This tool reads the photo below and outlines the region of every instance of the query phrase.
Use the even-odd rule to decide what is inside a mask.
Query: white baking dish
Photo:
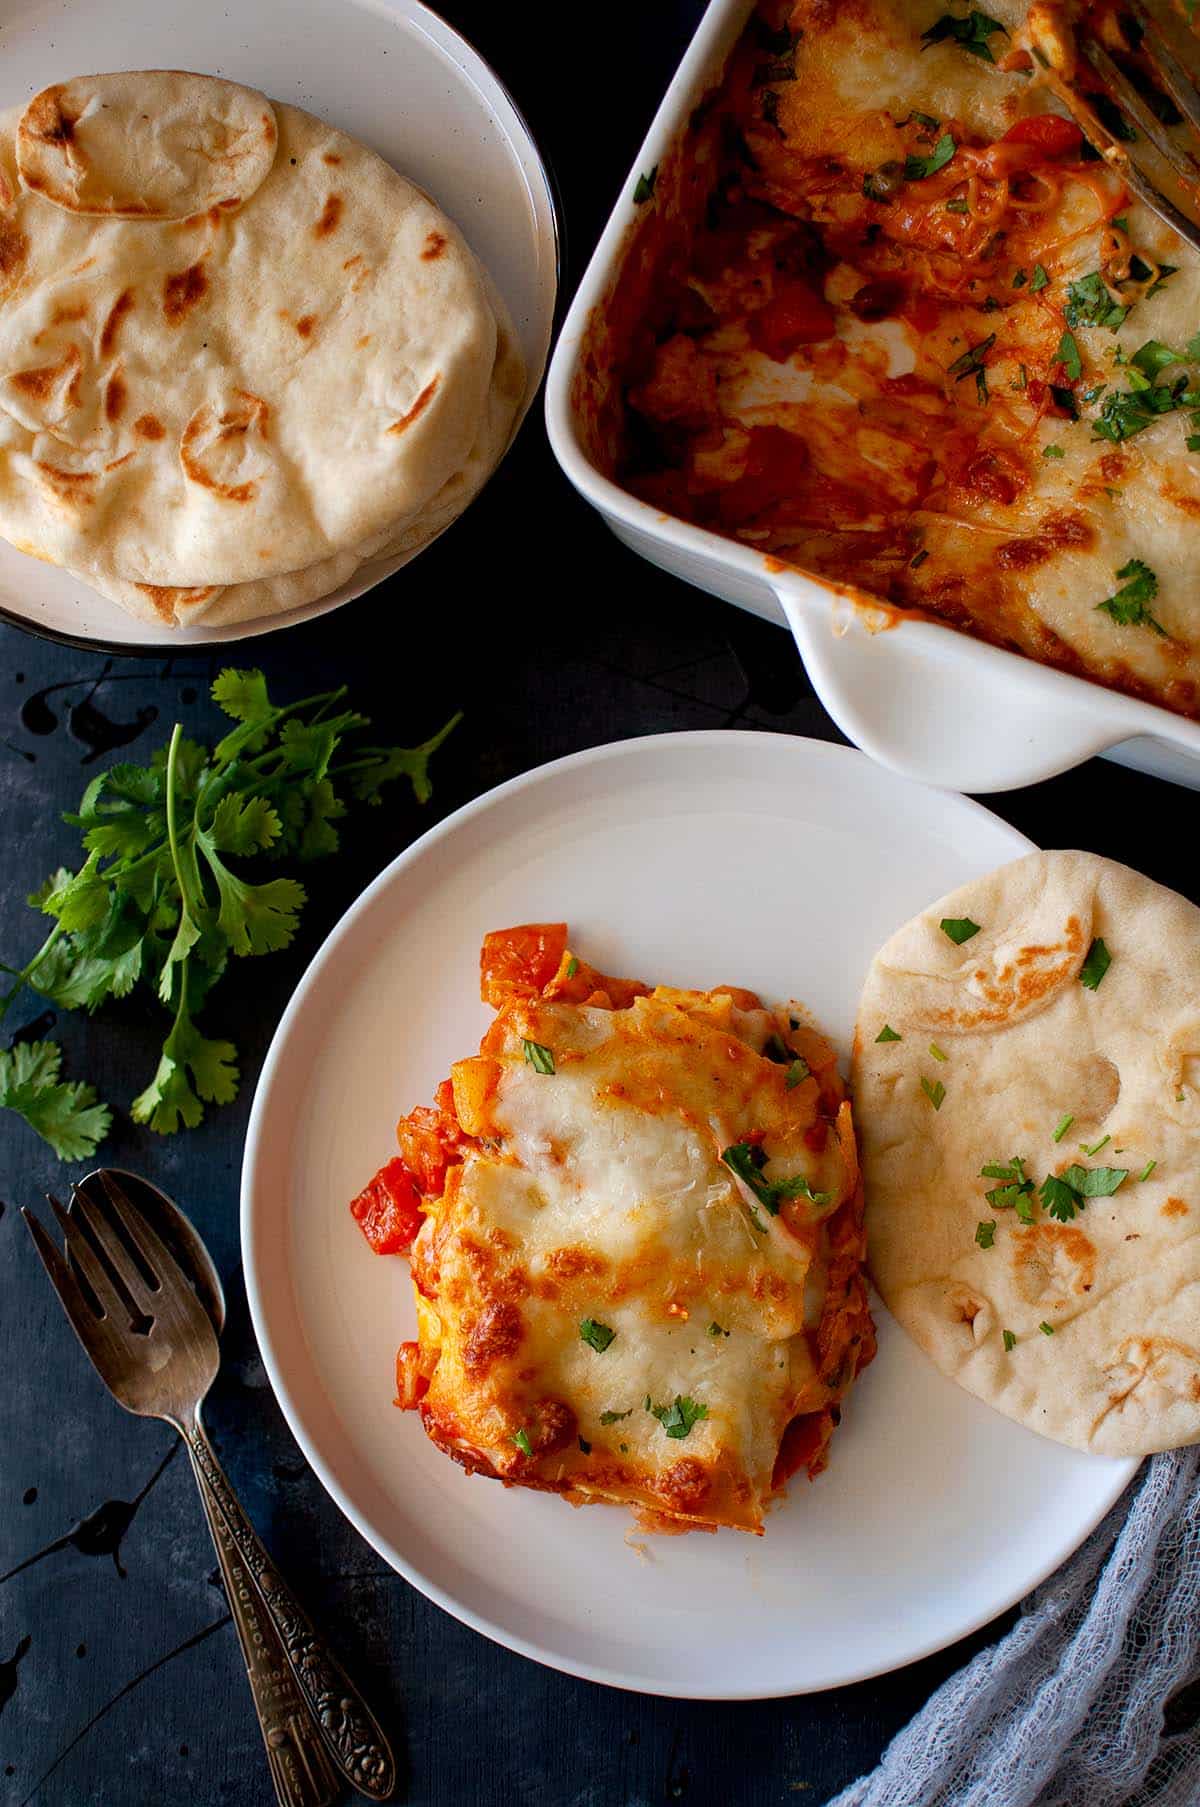
[[[790,625],[814,688],[831,717],[851,740],[887,766],[929,784],[975,792],[1002,791],[1044,779],[1099,754],[1200,790],[1200,724],[927,621],[905,620],[878,631],[893,615],[860,609],[821,580],[779,566],[748,547],[665,515],[625,491],[602,469],[578,404],[585,385],[581,359],[589,322],[608,296],[629,243],[637,211],[632,197],[639,174],[664,166],[694,107],[713,86],[751,11],[750,0],[712,0],[659,110],[569,310],[549,371],[545,409],[551,445],[567,476],[625,543],[664,569],[765,618]]]

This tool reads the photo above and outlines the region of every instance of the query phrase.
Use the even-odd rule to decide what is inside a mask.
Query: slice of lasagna
[[[561,1494],[574,1504],[603,1501],[630,1505],[645,1528],[678,1531],[727,1525],[761,1533],[766,1505],[796,1470],[821,1471],[847,1388],[875,1351],[865,1285],[862,1195],[850,1105],[829,1043],[792,1010],[772,1010],[736,986],[686,992],[606,977],[569,949],[565,924],[532,924],[488,935],[481,956],[483,998],[498,1010],[477,1055],[456,1063],[433,1108],[418,1108],[397,1125],[401,1151],[351,1207],[373,1248],[411,1255],[419,1335],[398,1350],[397,1404],[419,1411],[427,1435],[466,1470]]]

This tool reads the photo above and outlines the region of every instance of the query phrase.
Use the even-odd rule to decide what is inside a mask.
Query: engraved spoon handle
[[[206,1484],[238,1556],[250,1574],[266,1612],[280,1638],[294,1681],[315,1715],[333,1765],[355,1789],[372,1801],[391,1801],[397,1788],[397,1767],[389,1743],[370,1710],[285,1583],[258,1538],[225,1477],[197,1414],[191,1422],[181,1427],[194,1467]]]
[[[189,1437],[185,1438],[240,1644],[279,1807],[327,1807],[343,1792],[340,1780],[334,1772],[325,1747],[322,1728],[294,1679],[283,1642],[239,1553]]]

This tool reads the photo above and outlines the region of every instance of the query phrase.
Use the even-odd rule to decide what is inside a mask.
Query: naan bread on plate
[[[235,585],[246,593],[222,600],[230,620],[297,604],[344,582],[358,564],[393,545],[422,544],[449,516],[447,496],[464,505],[503,452],[520,399],[511,329],[487,278],[459,232],[433,201],[363,145],[313,116],[218,78],[171,71],[74,78],[0,118],[0,533],[21,549],[66,568],[100,590],[157,619],[188,620]],[[191,591],[191,600],[164,605],[155,591]]]
[[[1011,1418],[1069,1445],[1111,1456],[1134,1456],[1200,1440],[1200,909],[1134,871],[1086,852],[1037,852],[964,886],[902,927],[875,956],[863,990],[855,1039],[854,1088],[866,1186],[870,1270],[889,1309],[945,1374]]]

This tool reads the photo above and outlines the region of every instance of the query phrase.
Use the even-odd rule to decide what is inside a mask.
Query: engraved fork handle
[[[327,1755],[341,1775],[364,1796],[374,1801],[391,1801],[397,1789],[397,1767],[389,1744],[376,1719],[275,1568],[235,1496],[219,1464],[198,1415],[191,1422],[179,1425],[209,1511],[220,1523],[229,1542],[231,1562],[244,1573],[240,1591],[253,1592],[277,1636],[293,1679],[323,1736]],[[284,1795],[286,1801],[308,1797]],[[239,1611],[230,1598],[236,1622]]]
[[[328,1807],[342,1793],[342,1784],[333,1769],[325,1747],[322,1728],[295,1682],[283,1642],[237,1549],[213,1490],[192,1446],[190,1436],[184,1434],[241,1649],[279,1807]]]

